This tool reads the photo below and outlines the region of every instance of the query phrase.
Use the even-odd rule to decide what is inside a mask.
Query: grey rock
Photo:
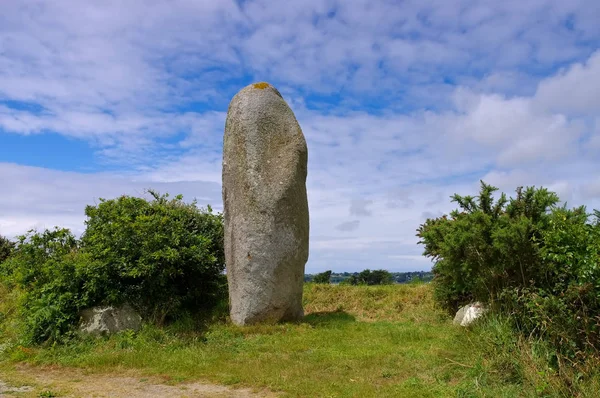
[[[487,312],[487,308],[483,304],[479,302],[475,302],[464,306],[460,308],[457,312],[453,321],[454,324],[466,327],[470,325],[477,319]]]
[[[107,306],[103,306],[93,307],[80,312],[81,322],[79,328],[81,332],[95,335],[110,334],[129,329],[137,331],[141,328],[142,322],[141,317],[130,305],[126,304],[119,307]]]
[[[309,218],[306,188],[307,166],[307,145],[301,129],[292,111],[277,90],[267,83],[256,83],[246,87],[236,94],[229,105],[224,136],[223,159],[223,192],[225,235],[225,256],[231,308],[230,313],[232,322],[239,325],[266,322],[297,320],[303,316],[302,295],[305,262],[308,258]]]

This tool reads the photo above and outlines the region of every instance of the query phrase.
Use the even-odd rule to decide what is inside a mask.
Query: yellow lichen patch
[[[253,84],[253,87],[261,90],[266,88],[270,86],[268,83],[264,82],[261,82]]]

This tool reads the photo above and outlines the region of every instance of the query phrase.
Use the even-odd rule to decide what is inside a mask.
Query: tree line
[[[384,270],[374,270],[366,269],[360,272],[347,272],[335,273],[330,270],[321,273],[313,274],[306,274],[304,278],[305,282],[319,283],[344,284],[358,285],[362,284],[367,285],[375,285],[399,283],[406,283],[429,282],[433,279],[433,273],[429,271],[391,272]]]

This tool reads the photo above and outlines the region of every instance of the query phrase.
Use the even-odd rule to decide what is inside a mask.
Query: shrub
[[[80,250],[76,239],[69,230],[56,228],[42,232],[31,231],[19,237],[14,254],[0,266],[0,275],[4,283],[10,288],[19,289],[22,293],[18,312],[23,324],[22,338],[25,343],[37,343],[49,340],[55,340],[69,332],[78,319],[79,310],[99,300],[102,293],[102,287],[106,285],[105,271]]]
[[[332,272],[333,271],[329,270],[315,275],[312,281],[312,282],[320,284],[329,284]]]
[[[488,302],[496,311],[508,316],[518,330],[529,336],[537,336],[552,344],[563,359],[574,360],[600,354],[600,282],[600,225],[597,211],[595,221],[591,223],[584,207],[569,209],[555,206],[559,200],[557,195],[542,188],[518,188],[516,197],[508,199],[503,193],[496,202],[491,195],[498,189],[482,182],[479,197],[453,195],[452,199],[460,208],[437,219],[428,219],[417,231],[425,250],[424,254],[437,260],[433,269],[436,301],[452,313],[461,305],[474,300]]]
[[[600,228],[597,223],[589,223],[584,207],[574,209],[556,208],[550,216],[548,227],[542,231],[540,246],[541,266],[537,286],[523,289],[515,289],[505,292],[507,298],[503,300],[519,322],[519,327],[526,332],[534,331],[556,347],[571,360],[583,360],[588,353],[600,353],[600,288]]]
[[[195,312],[213,307],[223,296],[225,291],[224,268],[223,233],[222,215],[212,213],[212,209],[199,209],[194,202],[186,205],[181,196],[170,199],[149,190],[152,200],[126,196],[111,200],[101,199],[97,206],[87,206],[85,212],[88,218],[86,222],[87,227],[82,239],[83,247],[93,259],[101,263],[107,271],[110,283],[109,301],[117,303],[127,301],[137,308],[148,319],[162,325],[167,317],[184,310]]]
[[[541,233],[548,221],[548,210],[558,202],[558,197],[545,189],[536,189],[532,187],[517,190],[517,197],[509,199],[503,193],[498,200],[494,202],[493,193],[498,189],[482,182],[479,197],[453,195],[452,201],[458,203],[459,209],[436,219],[429,219],[419,227],[417,236],[421,238],[420,243],[425,245],[425,255],[437,260],[433,268],[436,300],[449,311],[454,311],[461,305],[474,300],[487,302],[494,301],[504,288],[518,286],[522,287],[531,286],[538,278],[540,270],[539,242],[541,238]]]
[[[68,230],[58,228],[41,232],[32,231],[19,238],[12,255],[0,265],[0,281],[5,289],[20,290],[17,316],[20,320],[24,343],[38,343],[68,336],[79,319],[80,309],[97,305],[117,305],[127,302],[138,309],[148,321],[162,324],[168,316],[191,316],[213,308],[227,294],[224,275],[223,228],[221,215],[212,213],[211,209],[198,209],[195,203],[185,204],[180,196],[173,199],[153,193],[153,201],[125,196],[112,200],[101,200],[99,205],[86,207],[87,227],[81,242]]]
[[[14,248],[14,243],[9,240],[6,238],[0,235],[0,263],[4,262],[11,254]]]

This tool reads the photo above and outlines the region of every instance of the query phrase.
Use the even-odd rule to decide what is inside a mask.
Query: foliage
[[[312,282],[320,284],[329,284],[332,272],[333,271],[330,270],[317,274],[313,277]]]
[[[600,226],[596,223],[588,223],[588,217],[583,207],[569,210],[563,207],[555,209],[550,216],[549,225],[542,233],[540,254],[542,266],[539,277],[541,281],[534,286],[523,289],[506,290],[504,302],[510,304],[509,310],[518,316],[520,328],[526,331],[533,331],[560,349],[566,360],[580,362],[585,361],[589,353],[600,355],[600,285]]]
[[[11,254],[14,248],[14,243],[12,242],[8,239],[0,235],[0,263],[4,262]]]
[[[372,271],[368,269],[365,269],[358,274],[352,275],[349,279],[349,284],[354,285],[383,285],[395,283],[391,273],[385,270],[376,270]]]
[[[536,189],[532,187],[517,190],[517,197],[509,199],[503,193],[496,202],[492,195],[498,189],[482,182],[479,197],[453,195],[452,201],[458,203],[459,209],[436,219],[429,219],[419,227],[417,236],[421,238],[420,243],[425,245],[425,255],[433,258],[436,262],[434,269],[437,299],[446,308],[453,311],[460,305],[473,300],[486,301],[493,301],[504,288],[517,286],[521,287],[530,286],[539,274],[540,260],[537,241],[548,220],[548,210],[558,202],[558,197],[545,189]]]
[[[82,239],[83,246],[93,259],[99,262],[106,268],[110,282],[107,293],[108,301],[116,303],[126,301],[137,307],[147,318],[162,324],[168,316],[183,310],[195,312],[213,307],[225,293],[224,275],[223,226],[221,214],[212,214],[212,209],[199,209],[194,202],[187,205],[179,195],[172,199],[150,190],[152,200],[126,196],[111,200],[101,199],[97,206],[87,206],[85,212],[88,218],[86,222],[87,227]]]
[[[25,344],[57,339],[70,331],[73,325],[78,319],[79,310],[101,299],[102,286],[106,285],[105,269],[80,250],[77,240],[69,230],[57,228],[40,232],[31,231],[27,234],[19,237],[14,254],[0,266],[0,275],[7,286],[20,290],[23,294],[18,312],[23,322],[21,338]]]
[[[534,335],[552,344],[563,360],[583,360],[590,354],[600,354],[600,286],[600,225],[597,218],[591,223],[584,207],[569,209],[555,206],[559,200],[558,195],[542,188],[518,188],[516,197],[508,199],[503,193],[495,202],[492,194],[498,189],[482,182],[478,197],[454,195],[452,199],[460,208],[437,219],[428,219],[418,230],[418,235],[425,246],[424,254],[437,260],[433,270],[436,300],[449,311],[455,311],[458,306],[474,300],[487,302],[500,312],[509,315],[517,329],[528,335]]]
[[[23,323],[19,318],[18,313],[20,304],[23,298],[23,293],[17,287],[8,285],[0,275],[0,351],[8,344],[13,343],[18,341],[22,333]]]
[[[433,273],[429,271],[413,271],[409,272],[395,272],[391,273],[396,283],[409,283],[417,281],[421,283],[427,283],[432,281],[433,277]]]
[[[152,192],[153,200],[124,196],[113,200],[101,200],[99,205],[86,207],[87,227],[81,242],[68,230],[58,228],[41,232],[32,231],[19,238],[12,255],[0,265],[0,283],[3,289],[18,291],[18,300],[11,296],[11,302],[17,301],[18,314],[3,322],[4,313],[0,315],[0,330],[16,330],[14,319],[19,319],[22,344],[40,343],[68,337],[79,319],[80,309],[96,305],[117,305],[127,302],[138,309],[146,320],[162,324],[168,316],[178,316],[205,314],[220,304],[226,293],[224,275],[223,228],[221,215],[197,208],[195,203],[185,204],[180,196],[173,199]]]

